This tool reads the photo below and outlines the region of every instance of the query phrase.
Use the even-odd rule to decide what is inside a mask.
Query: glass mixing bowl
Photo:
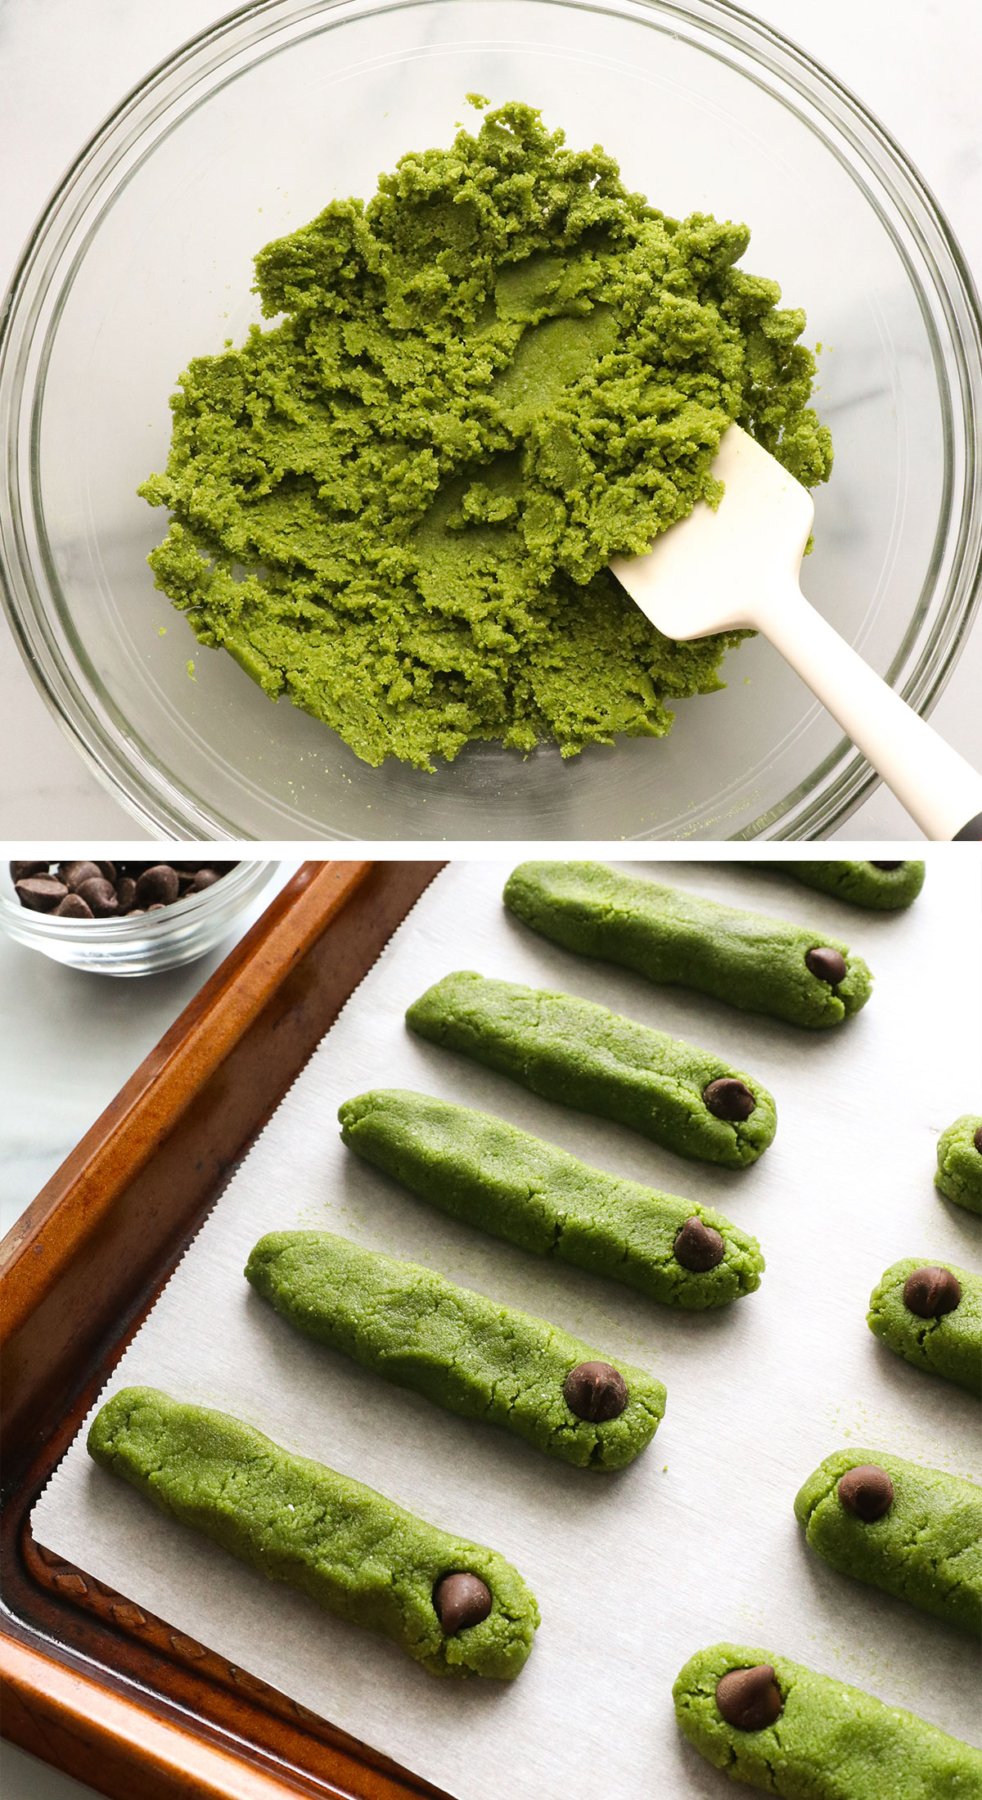
[[[836,828],[868,790],[872,772],[767,643],[757,639],[727,657],[727,691],[682,703],[669,739],[625,741],[564,763],[551,747],[528,757],[478,745],[431,777],[396,764],[369,770],[327,728],[281,701],[275,708],[226,653],[205,651],[155,588],[144,558],[165,527],[134,491],[166,459],[174,378],[193,355],[218,349],[260,315],[250,288],[255,250],[313,217],[332,196],[367,195],[403,152],[449,141],[468,91],[535,103],[575,146],[600,142],[620,160],[627,184],[673,215],[699,210],[748,221],[754,235],[743,266],[781,280],[786,303],[808,309],[807,342],[822,342],[818,405],[836,440],[834,479],[817,494],[816,550],[805,566],[805,591],[846,638],[922,713],[939,695],[971,623],[982,547],[982,508],[972,461],[982,389],[979,310],[959,252],[930,195],[888,136],[834,80],[770,29],[717,0],[406,0],[265,0],[216,25],[174,56],[124,102],[72,167],[32,238],[9,299],[0,366],[0,424],[10,485],[1,497],[0,548],[10,619],[26,661],[55,715],[100,776],[151,831],[191,837],[427,839],[816,837]]]

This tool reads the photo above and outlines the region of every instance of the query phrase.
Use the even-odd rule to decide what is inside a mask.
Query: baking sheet
[[[645,1793],[720,1797],[730,1786],[678,1737],[669,1690],[681,1663],[698,1647],[727,1638],[791,1656],[919,1712],[956,1735],[982,1743],[975,1662],[959,1634],[834,1573],[804,1548],[791,1508],[798,1485],[822,1457],[842,1445],[888,1450],[978,1478],[977,1408],[969,1395],[906,1366],[876,1342],[863,1322],[869,1292],[885,1266],[906,1253],[978,1265],[978,1221],[940,1199],[932,1184],[936,1132],[979,1103],[980,882],[974,861],[936,852],[923,895],[908,914],[875,916],[747,868],[701,863],[632,866],[705,895],[816,923],[865,954],[877,978],[872,1002],[844,1028],[813,1035],[574,957],[536,937],[504,912],[499,894],[512,863],[453,864],[425,894],[330,1031],[225,1192],[122,1361],[109,1388],[140,1382],[240,1415],[292,1449],[354,1475],[441,1526],[495,1546],[516,1564],[539,1598],[543,1620],[530,1661],[514,1684],[439,1681],[383,1640],[334,1619],[165,1518],[87,1458],[81,1433],[39,1500],[32,1523],[40,1543],[463,1800],[636,1800]],[[560,1466],[502,1432],[457,1419],[294,1334],[242,1280],[248,1249],[267,1230],[320,1226],[437,1268],[453,1279],[559,1322],[601,1350],[647,1365],[668,1384],[667,1416],[648,1452],[614,1476]],[[758,1293],[706,1316],[678,1314],[604,1280],[539,1260],[443,1217],[341,1147],[335,1117],[339,1102],[372,1086],[412,1086],[496,1112],[600,1165],[714,1206],[760,1238],[768,1266]],[[776,1142],[752,1170],[729,1172],[686,1162],[616,1126],[567,1111],[411,1036],[402,1022],[406,1005],[442,973],[464,967],[579,993],[719,1051],[772,1088],[780,1110]]]

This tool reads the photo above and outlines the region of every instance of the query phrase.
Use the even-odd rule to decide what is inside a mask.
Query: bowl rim
[[[982,305],[966,258],[932,190],[890,132],[847,85],[779,30],[729,0],[535,0],[535,4],[633,16],[642,24],[646,14],[674,17],[722,42],[794,89],[852,149],[894,202],[929,269],[955,364],[950,381],[940,365],[936,320],[921,305],[934,356],[944,428],[945,476],[935,548],[921,595],[886,677],[890,682],[903,669],[933,593],[938,549],[953,502],[951,390],[957,387],[965,417],[964,470],[947,588],[925,644],[896,691],[923,717],[929,716],[949,680],[976,620],[982,600],[982,504],[973,501],[974,451],[982,418]],[[0,309],[0,433],[8,449],[25,400],[32,404],[31,469],[44,379],[26,381],[34,328],[52,277],[38,266],[53,234],[52,260],[57,267],[58,231],[67,211],[66,236],[115,176],[119,160],[167,106],[179,100],[193,77],[186,70],[224,40],[227,51],[244,52],[279,28],[332,12],[354,18],[461,0],[247,0],[177,46],[128,90],[81,147],[46,201],[26,241]],[[191,791],[132,755],[105,724],[88,691],[53,636],[44,607],[29,604],[39,592],[23,532],[13,456],[8,454],[8,480],[0,482],[0,599],[21,658],[54,720],[103,786],[146,828],[178,838],[255,840],[239,823],[208,814]],[[853,745],[842,737],[798,786],[728,838],[815,839],[842,824],[878,784],[879,777]],[[185,76],[147,118],[140,115],[141,102],[185,70]],[[642,831],[624,841],[685,841],[686,834]],[[881,214],[920,296],[925,292],[891,225]],[[78,200],[75,192],[83,175],[102,153],[94,181]],[[318,832],[325,841],[371,837],[372,833]],[[28,585],[28,605],[18,604],[14,570]],[[134,129],[109,155],[111,140],[129,122]],[[211,74],[224,58],[195,70],[194,79]],[[44,568],[42,581],[57,597],[50,570]],[[60,304],[48,326],[48,339],[57,324]],[[818,785],[837,768],[829,786]]]
[[[156,941],[164,941],[169,936],[191,930],[219,909],[236,909],[245,905],[268,883],[279,864],[269,859],[237,858],[236,865],[212,885],[196,893],[186,894],[157,913],[85,919],[59,918],[22,906],[14,895],[12,878],[6,860],[0,866],[0,924],[10,935],[35,947],[50,943],[73,944],[85,948],[132,945],[150,931]]]

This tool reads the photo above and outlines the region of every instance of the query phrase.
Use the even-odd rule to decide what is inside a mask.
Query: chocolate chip
[[[756,1100],[748,1087],[737,1078],[722,1077],[711,1081],[703,1091],[702,1098],[709,1111],[719,1119],[731,1122],[741,1122],[747,1119],[756,1108]]]
[[[198,870],[191,879],[189,887],[190,892],[199,892],[213,885],[221,879],[219,874],[214,868],[206,867]]]
[[[837,1485],[838,1496],[845,1510],[866,1523],[874,1522],[888,1511],[894,1500],[894,1486],[888,1472],[878,1464],[855,1465],[842,1476]]]
[[[805,958],[806,966],[813,975],[832,986],[836,985],[844,978],[847,968],[846,960],[837,949],[818,945],[807,952]]]
[[[138,879],[136,885],[136,904],[149,908],[152,903],[169,904],[178,898],[179,884],[176,870],[171,865],[157,864],[145,869]]]
[[[757,1731],[773,1724],[783,1711],[783,1700],[772,1666],[764,1664],[727,1672],[716,1686],[716,1704],[725,1722],[740,1730]]]
[[[433,1591],[433,1604],[445,1634],[449,1636],[481,1622],[490,1614],[492,1607],[492,1592],[479,1577],[467,1572],[452,1572],[441,1577]]]
[[[103,873],[102,868],[97,863],[90,861],[73,861],[58,864],[57,874],[66,884],[70,890],[77,891],[81,883],[89,879],[102,877]]]
[[[130,875],[122,875],[117,878],[116,887],[117,898],[120,912],[125,913],[131,912],[135,904],[136,882]]]
[[[566,1377],[563,1388],[564,1397],[571,1410],[580,1418],[593,1422],[602,1422],[618,1416],[624,1411],[628,1400],[628,1388],[623,1376],[614,1366],[602,1361],[587,1361],[575,1366]]]
[[[44,874],[48,873],[49,863],[40,861],[11,861],[9,865],[10,875],[15,884],[20,881],[36,874]]]
[[[688,1271],[700,1273],[709,1271],[722,1261],[725,1251],[724,1239],[718,1231],[711,1227],[707,1227],[698,1216],[693,1215],[685,1221],[675,1238],[673,1247],[676,1260]]]
[[[54,910],[53,916],[77,919],[90,919],[94,916],[90,907],[80,894],[69,892]]]
[[[977,1151],[982,1155],[982,1124],[975,1131],[973,1139],[974,1145]]]
[[[111,861],[100,861],[98,864],[99,871],[106,880],[115,883],[117,872],[117,865]]]
[[[109,880],[99,874],[82,882],[76,891],[89,907],[95,917],[108,917],[118,912],[118,902],[114,886]]]
[[[66,896],[68,891],[65,884],[52,875],[40,873],[25,878],[15,883],[15,890],[22,905],[29,909],[44,913],[52,912]]]
[[[950,1270],[931,1265],[919,1268],[911,1272],[904,1283],[903,1298],[906,1307],[917,1316],[924,1318],[935,1318],[953,1311],[959,1304],[962,1292],[960,1283]]]
[[[885,871],[892,871],[904,866],[901,861],[874,861],[869,865],[874,868]]]

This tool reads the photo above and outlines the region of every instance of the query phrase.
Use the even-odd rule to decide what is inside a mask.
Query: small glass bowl
[[[57,918],[23,907],[17,898],[8,863],[0,864],[0,924],[11,938],[75,969],[120,977],[141,976],[184,965],[208,953],[227,935],[237,917],[274,874],[276,863],[244,860],[210,887],[177,901],[158,912],[111,918],[77,919]]]

